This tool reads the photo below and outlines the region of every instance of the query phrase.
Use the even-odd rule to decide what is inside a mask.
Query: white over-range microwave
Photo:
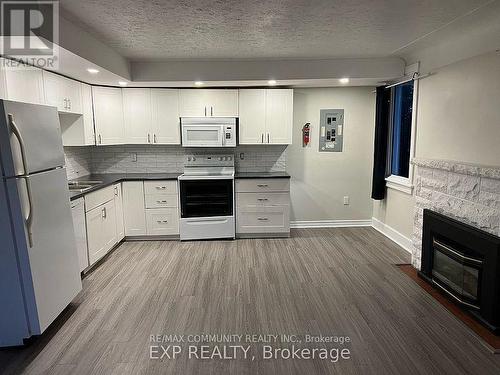
[[[182,147],[236,147],[236,118],[222,118],[212,117],[210,118],[181,118]]]

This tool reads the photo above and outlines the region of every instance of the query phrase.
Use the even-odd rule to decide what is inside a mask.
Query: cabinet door
[[[104,239],[103,239],[105,254],[109,252],[117,242],[117,225],[116,214],[115,199],[109,201],[102,206],[103,210],[103,235]]]
[[[124,133],[123,108],[122,95],[121,89],[117,88],[96,87],[92,87],[96,136],[96,145],[102,145],[123,144],[125,140]]]
[[[243,89],[239,91],[239,144],[260,144],[264,143],[266,116],[266,89]]]
[[[153,144],[180,144],[180,131],[179,108],[179,90],[171,89],[151,89],[152,122]]]
[[[81,83],[74,80],[63,77],[60,77],[62,86],[62,93],[68,104],[67,112],[78,114],[82,114],[83,110],[81,90]]]
[[[268,89],[266,95],[266,133],[264,142],[271,144],[292,144],[293,113],[293,89]]]
[[[131,144],[146,144],[153,143],[153,135],[151,129],[151,89],[130,88],[122,89],[125,132],[126,143]]]
[[[207,107],[207,115],[215,117],[238,117],[238,90],[226,90],[222,89],[220,90],[207,90],[208,97],[208,101],[209,109]]]
[[[86,213],[86,218],[87,238],[88,248],[89,264],[91,265],[101,258],[105,255],[105,245],[103,231],[103,222],[104,220],[102,207],[98,207]]]
[[[126,181],[122,183],[123,199],[123,209],[124,213],[125,235],[128,236],[135,236],[146,235],[146,221],[145,216],[144,193],[144,185],[142,181]]]
[[[212,90],[194,89],[181,89],[179,97],[180,103],[180,117],[202,117],[209,116],[209,112],[207,115],[207,99],[208,93],[206,92]],[[208,112],[210,109],[208,107]]]
[[[83,123],[84,145],[94,145],[95,143],[94,123],[92,101],[92,93],[91,86],[86,84],[81,84],[80,88],[81,88],[82,103]]]
[[[5,77],[5,83],[7,99],[9,100],[37,104],[45,104],[43,88],[43,81],[42,70],[34,67],[12,68],[6,67],[4,71]]]
[[[239,207],[237,213],[236,233],[243,233],[256,234],[263,233],[288,233],[290,229],[289,224],[289,206],[280,206],[258,207],[246,206],[244,207]]]
[[[58,111],[68,111],[68,104],[66,98],[63,97],[63,87],[61,78],[57,75],[53,73],[47,71],[43,71],[44,90],[45,96],[45,101],[47,105],[58,107]]]
[[[43,78],[45,98],[46,104],[57,107],[58,111],[78,114],[82,114],[83,110],[82,109],[81,83],[58,75],[47,71],[43,71]]]
[[[72,215],[78,256],[79,264],[79,268],[80,272],[86,269],[89,265],[87,243],[84,203],[83,198],[79,198],[78,200],[71,202]]]
[[[118,242],[122,240],[125,236],[124,227],[124,215],[123,211],[122,188],[122,184],[115,184],[114,187],[115,196],[114,201],[115,201],[116,223],[116,230],[117,236],[116,241]]]

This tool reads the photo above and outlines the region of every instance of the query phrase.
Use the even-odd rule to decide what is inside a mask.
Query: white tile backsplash
[[[234,153],[236,170],[243,172],[255,172],[286,171],[286,146],[274,145],[249,145],[239,146],[233,149],[189,149],[178,146],[140,145],[118,145],[115,146],[65,147],[66,162],[69,179],[93,173],[179,173],[183,171],[184,156],[188,154],[217,153],[225,154]]]
[[[72,179],[90,174],[91,172],[91,147],[64,147],[65,157],[65,162],[67,175],[68,179]]]

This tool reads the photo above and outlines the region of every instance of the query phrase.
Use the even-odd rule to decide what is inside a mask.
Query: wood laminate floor
[[[98,268],[84,279],[84,289],[74,302],[46,333],[23,349],[0,350],[0,373],[9,374],[275,374],[500,374],[500,356],[489,353],[473,333],[393,264],[409,262],[409,255],[373,229],[358,228],[293,230],[291,238],[227,241],[179,242],[127,242],[118,247]],[[193,334],[197,333],[329,335],[349,336],[352,342],[343,346],[351,351],[351,358],[334,363],[327,360],[243,360],[149,359],[150,334]],[[322,344],[316,347],[343,347],[338,345]],[[258,353],[259,344],[251,347]]]

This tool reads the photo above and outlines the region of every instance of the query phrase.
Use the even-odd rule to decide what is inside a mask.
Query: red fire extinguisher
[[[303,126],[302,131],[303,147],[305,147],[309,144],[310,140],[310,123],[307,123]]]

